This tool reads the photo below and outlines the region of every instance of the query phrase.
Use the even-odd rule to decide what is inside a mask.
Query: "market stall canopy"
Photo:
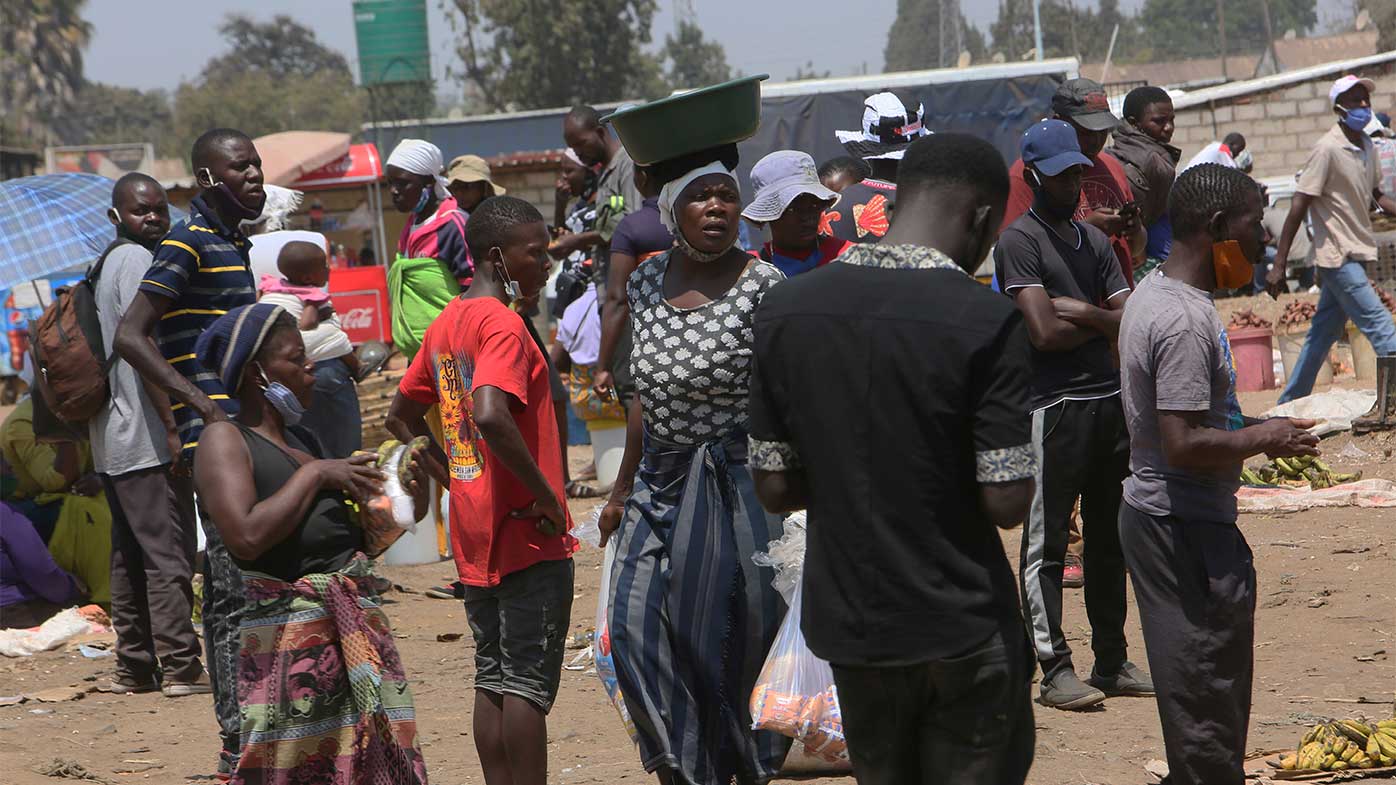
[[[381,179],[383,175],[383,166],[376,146],[371,143],[351,145],[343,156],[313,171],[309,171],[289,185],[294,189],[303,191],[373,183]]]
[[[304,175],[339,160],[349,153],[351,136],[345,133],[310,131],[287,131],[259,137],[253,140],[262,161],[264,182],[288,187]]]

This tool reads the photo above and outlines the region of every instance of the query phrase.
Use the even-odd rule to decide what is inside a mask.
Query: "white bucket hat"
[[[752,201],[743,211],[742,216],[754,222],[766,223],[779,219],[792,202],[801,194],[810,194],[823,201],[837,203],[839,195],[821,183],[814,159],[807,153],[791,150],[783,150],[768,154],[755,164],[749,177],[756,192]]]

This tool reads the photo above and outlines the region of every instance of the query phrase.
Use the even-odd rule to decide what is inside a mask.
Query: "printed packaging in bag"
[[[800,741],[809,754],[830,762],[848,761],[847,748],[832,670],[827,662],[815,656],[808,648],[800,628],[801,606],[801,581],[805,544],[805,513],[796,513],[785,519],[783,536],[770,544],[768,552],[753,554],[753,562],[776,570],[773,586],[786,598],[788,609],[751,696],[750,710],[754,728],[773,731]]]
[[[360,520],[365,536],[365,553],[372,558],[384,553],[405,532],[416,532],[416,523],[413,500],[404,488],[402,479],[406,468],[403,463],[406,459],[412,446],[399,444],[390,448],[386,442],[380,450],[386,451],[387,458],[377,466],[385,475],[382,493],[370,499],[361,511]]]
[[[610,588],[612,570],[619,539],[614,537],[605,548],[600,583],[600,588],[593,644],[595,669],[606,692],[617,711],[633,743],[637,739],[635,727],[626,707],[617,679],[609,632]]]

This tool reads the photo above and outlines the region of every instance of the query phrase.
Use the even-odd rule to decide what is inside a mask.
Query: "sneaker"
[[[167,697],[181,697],[193,695],[213,693],[212,686],[207,672],[203,672],[195,679],[191,681],[166,681],[161,692]]]
[[[1062,584],[1064,588],[1082,588],[1084,585],[1084,572],[1083,565],[1080,559],[1072,554],[1068,553],[1065,558],[1064,563]]]
[[[1086,709],[1101,703],[1106,699],[1106,694],[1100,690],[1082,683],[1072,670],[1063,670],[1049,681],[1045,680],[1041,683],[1039,703],[1048,707],[1071,711]]]
[[[1117,672],[1108,676],[1102,676],[1093,669],[1087,683],[1111,697],[1150,697],[1156,695],[1153,683],[1148,674],[1132,663],[1126,661]]]
[[[118,676],[111,680],[107,691],[117,695],[138,694],[154,692],[161,689],[160,685],[153,677],[147,681],[140,681],[124,676]]]
[[[439,599],[451,599],[464,600],[464,584],[458,581],[449,585],[430,588],[423,592],[427,597]]]

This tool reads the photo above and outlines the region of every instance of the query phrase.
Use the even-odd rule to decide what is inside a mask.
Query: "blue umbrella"
[[[114,180],[85,172],[33,176],[0,182],[0,290],[68,268],[83,268],[95,261],[114,238],[114,230],[106,216]],[[172,221],[177,220],[172,208]]]

